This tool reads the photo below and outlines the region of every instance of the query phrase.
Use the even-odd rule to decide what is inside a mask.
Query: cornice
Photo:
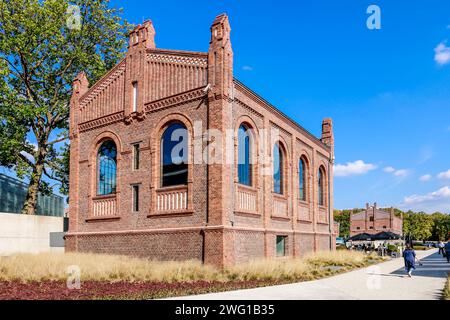
[[[121,111],[117,113],[116,113],[93,120],[89,121],[79,124],[79,131],[82,132],[88,131],[94,129],[106,126],[115,123],[119,122],[124,120],[124,113],[125,112]]]
[[[206,97],[206,94],[204,90],[204,86],[199,88],[195,89],[161,99],[151,102],[145,104],[144,108],[144,112],[148,113],[163,109],[174,107],[180,105],[193,101],[202,99]]]
[[[256,103],[264,108],[268,111],[275,115],[283,121],[287,121],[289,123],[295,128],[308,137],[317,145],[330,152],[331,148],[325,144],[318,138],[308,131],[295,121],[289,117],[256,93],[241,82],[238,79],[234,78],[233,81],[235,85],[240,91],[241,93],[245,95]]]

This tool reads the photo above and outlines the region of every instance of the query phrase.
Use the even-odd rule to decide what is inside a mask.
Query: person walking
[[[450,238],[449,241],[445,244],[444,249],[446,258],[448,263],[450,263]]]
[[[444,255],[444,248],[445,246],[443,242],[441,241],[438,243],[439,253],[440,254]]]
[[[405,265],[405,272],[409,275],[407,276],[412,277],[412,272],[413,268],[415,271],[415,266],[416,254],[414,250],[412,248],[410,244],[408,244],[407,243],[406,248],[403,252],[403,256]]]

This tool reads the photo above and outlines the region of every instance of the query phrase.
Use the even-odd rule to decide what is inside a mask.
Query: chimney
[[[152,20],[148,20],[141,24],[137,25],[129,34],[129,49],[141,44],[147,49],[155,49],[156,47],[154,38],[155,36],[155,30],[151,21]]]
[[[332,119],[330,118],[325,118],[322,123],[322,130],[321,141],[332,148],[334,148],[334,139],[333,128]]]
[[[210,44],[208,52],[208,80],[211,87],[210,96],[215,98],[224,99],[232,98],[233,74],[233,54],[230,37],[231,29],[228,17],[226,14],[221,14],[216,17],[212,24],[210,29],[211,33]]]

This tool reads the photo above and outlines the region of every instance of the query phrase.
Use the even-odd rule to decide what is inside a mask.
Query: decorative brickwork
[[[233,54],[230,37],[231,29],[226,15],[220,15],[212,23],[209,51],[204,53],[157,49],[154,42],[155,31],[150,20],[136,27],[130,34],[129,47],[125,59],[89,89],[86,77],[82,72],[74,81],[74,91],[71,103],[70,137],[71,141],[70,182],[70,223],[66,250],[145,256],[163,260],[178,260],[195,259],[219,266],[231,265],[262,257],[274,257],[281,252],[289,256],[301,256],[311,251],[334,249],[336,231],[331,218],[333,205],[332,172],[334,142],[331,119],[324,119],[321,139],[314,136],[233,77]],[[161,150],[161,136],[172,123],[182,124],[187,130],[187,184],[168,187],[162,187]],[[117,146],[117,160],[113,167],[116,173],[116,185],[112,194],[97,196],[98,171],[98,149],[102,142],[109,139]],[[251,142],[251,175],[248,185],[238,184],[238,144],[237,133],[242,123],[249,129]],[[273,157],[274,143],[278,143],[283,153],[282,194],[274,194]],[[304,198],[299,195],[299,160],[304,159]],[[136,201],[132,188],[139,184],[139,210],[135,211]],[[212,144],[217,144],[222,152],[207,152]],[[323,183],[319,189],[318,175],[319,169],[323,171]],[[139,169],[135,168],[135,152],[139,152]],[[218,137],[210,132],[222,133]],[[319,206],[319,198],[324,202]]]

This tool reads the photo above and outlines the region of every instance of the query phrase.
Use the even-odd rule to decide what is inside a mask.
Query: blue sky
[[[324,117],[333,117],[335,130],[337,175],[335,179],[335,208],[363,207],[366,202],[377,202],[382,205],[430,211],[439,210],[450,212],[450,173],[438,175],[450,169],[450,50],[445,42],[450,36],[450,1],[413,1],[409,0],[383,1],[344,0],[336,1],[270,1],[210,0],[203,1],[112,1],[112,5],[124,7],[124,16],[132,23],[141,23],[144,18],[153,20],[156,31],[156,45],[161,48],[207,51],[209,42],[209,26],[216,15],[225,12],[230,16],[235,76],[316,135],[320,135],[321,122]],[[366,25],[367,6],[377,4],[381,10],[381,30],[369,30]],[[442,43],[437,58],[435,49]]]
[[[365,206],[365,202],[377,202],[381,205],[432,212],[436,210],[450,212],[450,2],[445,0],[397,0],[281,1],[206,0],[200,1],[111,1],[112,6],[123,7],[125,18],[132,23],[140,23],[145,19],[152,19],[156,30],[156,46],[162,48],[201,51],[207,51],[209,43],[209,27],[216,15],[225,12],[230,16],[235,76],[313,133],[320,136],[322,118],[333,117],[336,148],[335,207],[339,209]],[[366,26],[367,6],[377,4],[381,10],[381,30],[369,30]]]

